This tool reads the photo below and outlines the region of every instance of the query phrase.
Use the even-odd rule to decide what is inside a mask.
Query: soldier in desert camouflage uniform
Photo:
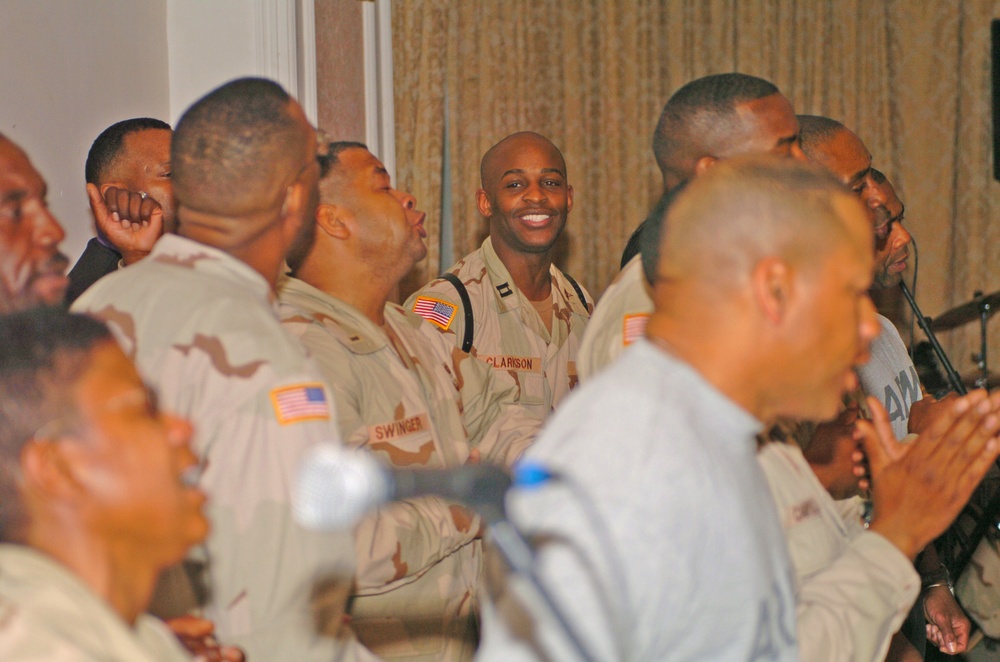
[[[210,599],[206,609],[223,637],[239,643],[252,659],[298,661],[370,658],[347,631],[326,638],[316,634],[308,601],[319,583],[340,596],[326,596],[325,604],[345,606],[354,565],[350,535],[309,532],[292,521],[289,503],[293,479],[301,455],[316,444],[339,439],[327,387],[300,345],[278,324],[274,288],[283,260],[296,265],[312,240],[319,173],[315,133],[298,104],[273,82],[244,78],[218,88],[192,106],[179,121],[172,146],[174,185],[180,208],[180,234],[163,236],[147,259],[103,279],[79,299],[75,306],[106,320],[147,379],[159,387],[165,406],[190,418],[195,423],[195,447],[205,467],[200,486],[208,493],[212,530],[206,545]],[[334,630],[343,620],[335,614]]]
[[[512,462],[532,439],[540,421],[515,404],[514,385],[499,383],[495,371],[452,346],[417,315],[387,301],[401,279],[425,253],[423,213],[416,210],[414,197],[390,188],[389,175],[377,158],[359,143],[331,144],[331,173],[321,181],[317,241],[296,274],[280,284],[282,322],[303,340],[333,390],[341,434],[349,445],[367,448],[396,467],[455,467],[471,461]],[[435,497],[424,497],[386,506],[363,521],[356,531],[357,589],[351,606],[352,624],[363,642],[382,657],[431,660],[469,660],[476,648],[482,524],[479,517],[460,506]]]
[[[544,418],[577,382],[575,359],[592,307],[593,298],[552,264],[553,251],[572,208],[573,190],[567,182],[565,161],[557,148],[547,138],[526,131],[508,136],[485,153],[481,165],[482,188],[476,193],[480,213],[489,220],[490,235],[479,248],[448,270],[462,286],[462,292],[446,276],[431,282],[407,301],[407,308],[422,315],[455,344],[483,360],[518,385],[519,403]],[[469,312],[475,328],[470,336],[466,328]]]

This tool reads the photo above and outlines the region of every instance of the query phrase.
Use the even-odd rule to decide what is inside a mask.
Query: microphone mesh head
[[[323,443],[307,451],[300,465],[293,503],[293,517],[304,527],[317,530],[335,530],[351,527],[367,512],[387,500],[391,489],[387,472],[366,452],[346,448],[337,443]]]

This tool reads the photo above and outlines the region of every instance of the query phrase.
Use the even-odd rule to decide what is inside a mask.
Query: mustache
[[[38,266],[38,275],[64,275],[69,265],[69,259],[62,253],[57,252]]]
[[[28,282],[30,283],[41,278],[49,276],[65,276],[69,265],[69,260],[63,253],[56,252],[52,256],[37,264],[36,268],[30,276]]]

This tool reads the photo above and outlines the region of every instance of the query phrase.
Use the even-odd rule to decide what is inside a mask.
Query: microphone
[[[317,530],[335,530],[349,527],[371,510],[382,504],[407,498],[431,495],[462,503],[474,509],[490,523],[504,519],[504,495],[512,485],[529,487],[542,484],[554,475],[539,464],[519,463],[512,476],[504,467],[487,463],[466,465],[444,469],[393,469],[382,464],[369,453],[327,442],[311,449],[301,463],[293,501],[293,516],[304,527]]]

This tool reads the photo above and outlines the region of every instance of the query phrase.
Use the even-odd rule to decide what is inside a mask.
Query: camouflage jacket
[[[339,440],[328,389],[300,344],[277,321],[275,298],[267,282],[253,268],[219,250],[175,235],[165,235],[142,262],[103,278],[78,299],[73,309],[93,314],[108,323],[126,353],[135,360],[143,377],[158,389],[164,409],[189,418],[194,425],[194,446],[206,467],[199,483],[209,496],[207,510],[213,526],[205,547],[211,596],[204,614],[215,621],[220,641],[242,645],[250,659],[295,661],[368,658],[370,654],[339,626],[343,616],[333,609],[329,628],[336,636],[317,635],[309,601],[316,586],[324,586],[328,603],[346,605],[354,565],[350,533],[321,533],[304,530],[291,517],[290,496],[301,455],[315,444]]]
[[[440,468],[464,465],[472,448],[478,448],[484,461],[511,463],[532,440],[540,422],[514,403],[514,386],[500,382],[492,369],[452,346],[419,317],[393,304],[386,305],[384,330],[353,307],[297,279],[289,278],[279,285],[282,322],[302,340],[333,389],[341,433],[349,445],[367,448],[392,466]],[[365,519],[356,530],[357,568],[357,593],[352,603],[352,624],[363,642],[381,656],[451,660],[470,659],[475,649],[481,563],[480,517],[469,518],[466,510],[432,496],[391,504]]]
[[[578,374],[581,380],[589,380],[618,356],[625,347],[644,335],[646,324],[653,309],[653,303],[646,289],[641,257],[637,255],[622,269],[605,291],[597,305],[583,336],[577,359]]]
[[[45,660],[49,662],[182,662],[190,659],[164,624],[151,616],[141,615],[131,627],[74,574],[48,556],[23,545],[0,544],[0,646],[0,659],[9,662]]]
[[[544,418],[577,382],[576,355],[592,309],[592,299],[586,291],[587,303],[581,301],[574,288],[560,270],[552,266],[553,317],[551,335],[528,299],[517,289],[509,273],[495,252],[489,236],[479,249],[461,260],[449,270],[465,284],[471,304],[475,329],[470,353],[489,364],[518,388],[518,403]],[[454,285],[439,277],[410,297],[405,307],[420,314],[457,347],[462,345],[465,323],[463,306]]]

